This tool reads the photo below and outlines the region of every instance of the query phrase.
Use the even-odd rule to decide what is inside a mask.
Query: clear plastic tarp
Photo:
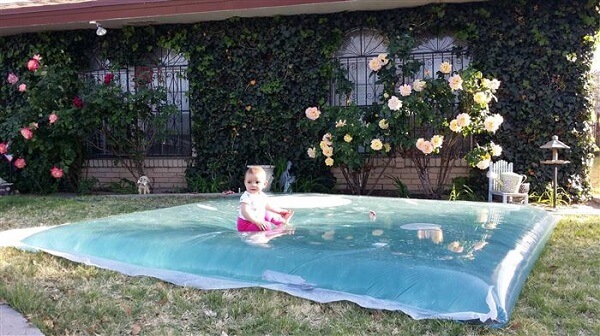
[[[21,247],[45,251],[71,260],[114,270],[127,274],[151,276],[180,285],[208,289],[263,287],[323,303],[341,300],[347,300],[367,308],[401,311],[416,319],[435,318],[479,322],[498,327],[507,322],[525,280],[548,239],[556,223],[556,219],[543,210],[529,206],[488,203],[438,201],[356,196],[312,194],[283,195],[270,198],[280,207],[296,209],[292,221],[293,229],[252,234],[236,232],[238,197],[219,198],[188,205],[103,218],[62,225],[20,237]]]

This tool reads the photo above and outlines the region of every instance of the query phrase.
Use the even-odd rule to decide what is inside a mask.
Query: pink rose
[[[6,143],[0,143],[0,155],[3,155],[7,153],[8,151],[8,144]]]
[[[14,73],[10,73],[7,78],[8,83],[12,85],[16,84],[19,80],[19,76],[18,78]]]
[[[23,158],[19,158],[14,161],[15,168],[16,166],[19,169],[21,169],[25,167],[26,165],[26,163],[24,159]]]
[[[63,170],[57,167],[53,167],[50,171],[52,176],[57,179],[61,178],[62,177],[64,173]]]
[[[114,74],[110,73],[106,73],[108,74],[105,74],[103,82],[105,85],[109,85],[112,81],[114,78]]]
[[[27,89],[27,85],[23,83],[24,84],[20,84],[18,87],[18,91],[21,92],[25,92]]]
[[[51,124],[55,123],[58,119],[58,116],[54,113],[53,113],[49,115],[49,123]]]
[[[28,70],[32,71],[36,71],[39,68],[40,64],[39,60],[34,58],[32,59],[31,59],[27,62],[27,66]]]
[[[25,139],[28,140],[32,138],[33,137],[33,133],[31,129],[28,127],[24,127],[26,128],[22,128],[20,132]]]

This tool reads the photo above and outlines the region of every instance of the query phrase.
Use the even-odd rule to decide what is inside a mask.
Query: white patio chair
[[[489,170],[487,174],[489,181],[488,202],[493,202],[493,196],[500,196],[503,203],[512,203],[516,202],[526,204],[528,204],[528,193],[516,192],[505,192],[503,189],[503,185],[500,177],[502,173],[509,172],[513,173],[513,164],[503,160],[490,163]]]

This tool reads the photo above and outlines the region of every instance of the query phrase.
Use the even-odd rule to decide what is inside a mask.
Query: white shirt
[[[247,191],[245,191],[240,198],[240,203],[245,203],[250,205],[249,212],[256,218],[260,219],[264,219],[266,215],[266,210],[267,200],[268,196],[263,192],[259,192],[258,194],[252,194]],[[244,217],[240,208],[239,213],[239,217],[249,221],[250,219]]]

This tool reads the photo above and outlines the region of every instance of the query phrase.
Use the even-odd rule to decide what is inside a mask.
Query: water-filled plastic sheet
[[[555,219],[545,211],[528,206],[482,203],[437,201],[337,195],[306,194],[300,195],[275,196],[271,199],[282,207],[296,209],[292,221],[295,231],[281,236],[241,233],[235,231],[238,197],[214,199],[195,204],[109,217],[59,226],[32,235],[22,240],[24,245],[77,261],[115,270],[132,275],[150,275],[176,284],[208,289],[218,289],[257,286],[283,291],[293,295],[321,302],[348,300],[368,308],[403,311],[416,319],[439,318],[467,321],[475,320],[499,327],[507,322],[523,284],[556,223]]]

